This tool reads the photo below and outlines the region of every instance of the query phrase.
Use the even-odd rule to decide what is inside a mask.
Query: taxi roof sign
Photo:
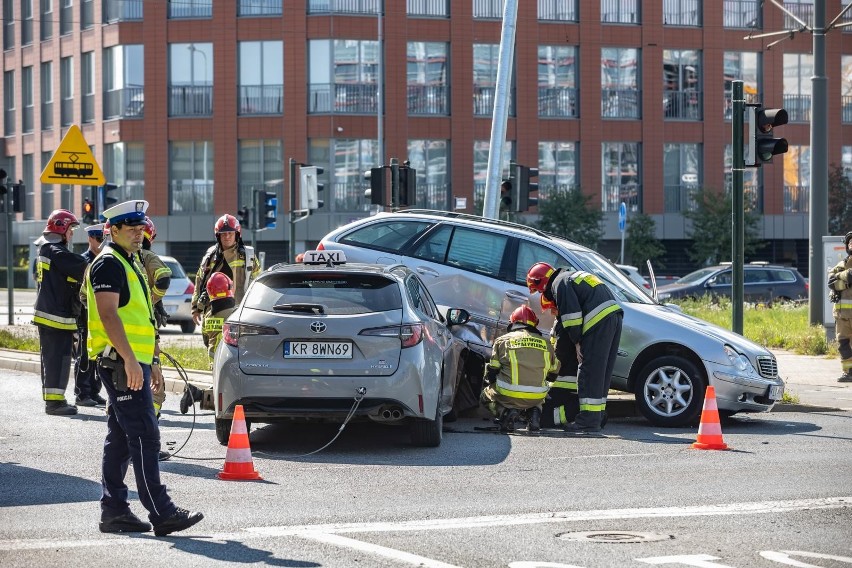
[[[302,263],[307,265],[310,264],[321,264],[331,266],[338,264],[342,264],[346,263],[346,258],[345,253],[341,250],[312,250],[310,251],[305,251]]]
[[[40,181],[45,184],[89,185],[94,186],[104,185],[106,181],[103,173],[94,157],[88,144],[78,126],[72,125],[68,130],[55,152],[41,174]]]

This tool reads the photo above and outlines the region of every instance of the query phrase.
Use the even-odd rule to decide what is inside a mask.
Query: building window
[[[432,17],[449,18],[449,0],[407,0],[407,15],[410,17]]]
[[[252,16],[278,16],[282,15],[282,0],[238,0],[237,11],[237,15],[241,17]]]
[[[60,35],[66,35],[72,33],[74,27],[73,0],[58,0],[59,4],[59,31]],[[87,3],[91,6],[92,0],[83,0],[83,4]],[[85,29],[82,22],[81,23],[81,29]],[[81,5],[81,16],[82,14],[82,3]]]
[[[852,146],[848,145],[841,146],[841,166],[847,178],[852,182]]]
[[[473,157],[473,165],[474,199],[473,209],[476,211],[482,211],[482,207],[487,180],[488,164],[488,160],[490,152],[490,141],[486,140],[474,140]],[[510,163],[514,158],[515,154],[515,142],[511,140],[506,140],[503,145],[501,165],[500,170],[501,174],[501,178],[508,178]]]
[[[600,10],[601,16],[601,22],[605,23],[626,24],[640,24],[641,20],[640,8],[640,4],[639,0],[601,0],[601,6]]]
[[[41,213],[40,218],[47,219],[55,208],[54,203],[55,198],[54,191],[54,185],[42,183],[41,186],[42,197],[41,202]],[[43,171],[50,161],[52,157],[52,152],[49,151],[41,153],[41,169]]]
[[[14,27],[15,21],[13,4],[14,0],[3,0],[3,46],[5,51],[15,47],[15,38]]]
[[[664,117],[672,119],[695,120],[702,120],[702,100],[703,96],[701,82],[701,59],[700,52],[692,50],[663,50],[663,70],[664,92],[663,103]]]
[[[308,0],[308,15],[323,14],[378,14],[381,8],[382,0]]]
[[[496,97],[496,83],[498,66],[499,50],[499,44],[473,44],[473,79],[474,83],[473,94],[474,116],[492,116]],[[512,72],[512,79],[510,85],[508,107],[508,116],[514,116],[514,72]]]
[[[119,21],[131,21],[143,19],[143,0],[103,0],[104,21],[107,23],[113,23]],[[180,5],[194,4],[193,0],[184,2],[179,2]],[[169,2],[170,7],[175,3]]]
[[[743,173],[744,189],[744,202],[747,209],[751,211],[763,213],[763,189],[760,183],[760,178],[761,168],[745,168]],[[727,144],[725,148],[724,161],[725,190],[729,193],[732,189],[732,178],[733,156],[731,144]]]
[[[82,54],[81,65],[81,79],[82,115],[81,122],[88,123],[95,121],[95,115],[94,111],[95,103],[94,52],[86,52]]]
[[[14,70],[4,71],[4,136],[15,135],[15,130],[16,118]]]
[[[841,55],[841,71],[840,75],[841,81],[841,118],[843,123],[852,123],[852,55]]]
[[[813,56],[808,54],[785,53],[783,57],[783,108],[787,110],[789,122],[809,122],[811,117],[811,78],[814,72],[813,61]]]
[[[723,15],[724,28],[741,29],[762,29],[762,10],[763,0],[724,0]]]
[[[847,24],[852,23],[852,10],[847,10],[843,15],[841,19],[838,23],[842,23]],[[852,0],[841,0],[841,4],[842,8],[845,8],[851,4],[852,4]],[[849,26],[842,28],[844,33],[852,33],[852,26]]]
[[[309,113],[377,114],[378,105],[378,72],[380,52],[378,41],[340,40],[311,40],[309,44],[310,69],[309,74]]]
[[[40,0],[41,7],[40,14],[40,40],[43,41],[50,39],[53,34],[53,0]]]
[[[144,49],[142,45],[121,45],[104,49],[103,73],[104,103],[104,119],[110,119],[119,117],[128,118],[139,118],[144,116],[144,103],[145,99],[144,84]]]
[[[34,112],[33,79],[33,66],[22,67],[21,73],[22,101],[23,110],[22,119],[22,134],[31,133],[34,128]]]
[[[639,86],[639,50],[634,48],[601,48],[601,116],[607,118],[641,118],[641,92]]]
[[[502,19],[503,15],[503,10],[504,0],[473,0],[472,7],[473,17],[477,19]]]
[[[239,182],[237,200],[237,207],[247,206],[253,208],[253,189],[275,192],[279,196],[284,196],[284,166],[285,160],[282,140],[266,139],[264,140],[240,140],[238,152],[239,162]]]
[[[80,5],[80,11],[81,29],[83,30],[92,28],[94,24],[94,0],[81,0]]]
[[[34,162],[34,154],[23,154],[22,167],[22,174],[21,178],[25,186],[25,209],[23,216],[23,220],[32,220],[36,218],[35,215]]]
[[[577,48],[573,46],[538,46],[538,113],[540,117],[563,118],[577,118],[579,110],[579,105],[577,89]]]
[[[668,143],[663,145],[664,212],[669,213],[676,213],[695,209],[694,193],[701,187],[701,145],[693,143]]]
[[[52,61],[42,62],[40,67],[41,95],[41,126],[42,130],[51,130],[53,127],[53,99],[54,101],[53,86]]]
[[[175,19],[212,18],[212,0],[186,0],[184,1],[172,1],[168,3],[168,19]]]
[[[760,54],[753,52],[724,52],[724,94],[725,98],[724,107],[724,118],[730,121],[732,113],[732,80],[743,80],[744,99],[749,103],[758,102],[758,94],[760,90],[760,78],[762,74],[760,66],[761,61]]]
[[[214,147],[212,142],[206,141],[173,141],[169,143],[170,214],[213,213],[214,180],[213,173]]]
[[[538,15],[538,19],[542,21],[578,22],[578,13],[577,0],[537,0]]]
[[[639,149],[641,145],[637,142],[603,142],[602,147],[602,178],[603,182],[602,201],[602,210],[612,212],[618,211],[621,202],[625,202],[629,211],[641,211],[642,197],[642,191]]]
[[[60,118],[62,127],[71,125],[74,121],[74,80],[73,57],[65,57],[60,59],[60,93],[61,99]]]
[[[213,52],[212,43],[177,43],[170,45],[169,56],[170,71],[169,94],[169,116],[211,116],[213,112]]]
[[[663,0],[663,24],[671,26],[698,27],[702,26],[702,4],[701,0]]]
[[[811,155],[810,146],[804,145],[790,145],[787,152],[783,154],[784,182],[784,213],[809,213],[809,195]]]
[[[238,111],[240,115],[256,115],[283,114],[283,43],[279,41],[248,41],[238,43],[239,60]]]
[[[796,17],[795,19],[788,14],[784,13],[784,29],[798,29],[802,26],[797,19],[803,22],[808,26],[813,27],[814,15],[814,0],[783,0],[784,8]]]
[[[24,46],[32,44],[33,40],[33,0],[21,0],[21,45]]]
[[[409,42],[407,46],[407,77],[408,113],[412,115],[449,115],[449,89],[447,84],[448,68],[448,44],[440,42]]]
[[[125,142],[106,144],[104,148],[104,174],[109,183],[115,183],[118,187],[115,197],[120,202],[137,199],[144,199],[145,191],[144,144],[140,142],[125,143]]]
[[[450,199],[450,186],[448,172],[448,165],[450,157],[449,140],[408,140],[408,159],[417,173],[417,187],[416,206],[436,210],[451,210]]]
[[[579,161],[579,143],[573,142],[541,141],[538,145],[538,166],[539,172],[540,204],[545,202],[553,194],[567,191],[578,190],[580,186],[578,173]]]
[[[324,208],[327,210],[347,212],[362,211],[365,202],[364,191],[370,186],[363,178],[363,172],[380,163],[377,139],[309,139],[309,162],[324,169],[324,174],[320,175],[320,182],[325,184],[327,195]]]

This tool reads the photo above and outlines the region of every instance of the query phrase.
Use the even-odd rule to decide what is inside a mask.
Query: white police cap
[[[89,236],[95,237],[99,237],[103,235],[104,228],[104,224],[97,224],[86,227],[85,230]]]
[[[111,225],[121,224],[134,225],[143,225],[145,222],[146,213],[149,205],[147,201],[143,200],[131,200],[116,205],[103,212],[102,215]]]

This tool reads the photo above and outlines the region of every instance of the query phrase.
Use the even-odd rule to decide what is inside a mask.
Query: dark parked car
[[[744,300],[750,302],[773,302],[803,299],[808,298],[808,283],[795,268],[769,264],[764,262],[754,262],[744,266]],[[675,283],[663,286],[658,289],[658,301],[666,301],[677,299],[697,298],[707,295],[726,297],[732,297],[732,268],[729,262],[721,265],[704,268],[686,275]]]

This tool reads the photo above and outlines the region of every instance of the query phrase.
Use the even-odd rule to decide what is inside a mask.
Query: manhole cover
[[[634,543],[653,542],[674,539],[673,535],[639,532],[594,531],[589,532],[569,532],[557,534],[557,538],[564,540],[586,542],[619,543]]]

